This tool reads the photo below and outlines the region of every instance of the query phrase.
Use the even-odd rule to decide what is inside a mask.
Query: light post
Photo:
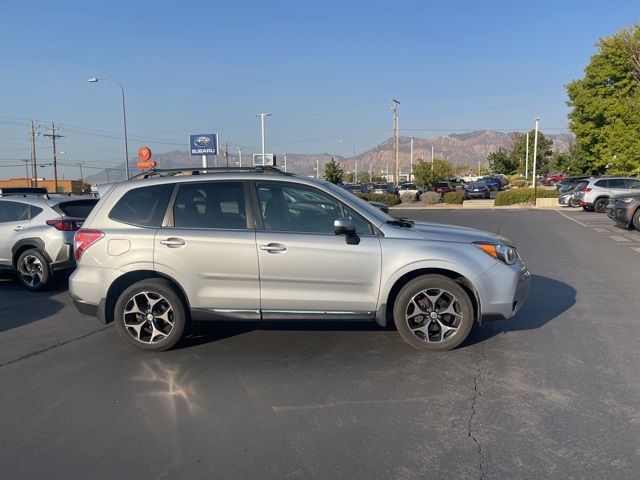
[[[537,148],[538,138],[539,118],[536,118],[535,123],[534,141],[533,160],[533,168],[532,177],[534,192],[536,192],[537,178],[536,179],[537,172],[536,174],[537,164]]]
[[[82,184],[84,184],[83,173],[82,166],[83,166],[85,162],[78,162],[75,164],[79,167],[80,173],[80,179]]]
[[[99,81],[104,81],[113,83],[119,86],[121,90],[122,108],[123,116],[124,134],[125,156],[125,174],[127,181],[129,178],[129,165],[128,148],[127,127],[126,118],[125,97],[123,85],[119,82],[111,79],[105,78],[101,78],[93,77],[88,79],[88,83],[96,83]]]
[[[356,148],[356,146],[354,142],[352,142],[344,140],[339,140],[338,139],[339,143],[347,143],[352,145],[353,149],[353,154],[352,159],[354,162],[354,183],[357,183],[357,163],[355,158],[356,154],[355,152]]]
[[[261,141],[262,161],[262,165],[266,164],[265,163],[265,135],[264,118],[268,116],[271,116],[271,113],[259,113],[255,115],[259,117],[260,117],[261,127]]]

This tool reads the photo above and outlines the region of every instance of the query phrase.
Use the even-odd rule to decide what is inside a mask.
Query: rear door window
[[[87,218],[89,214],[98,201],[98,199],[84,199],[82,200],[77,200],[62,202],[51,207],[57,212],[65,216],[80,218]]]
[[[21,221],[28,221],[40,213],[43,209],[25,203],[9,201],[0,202],[0,223],[16,222]]]
[[[237,182],[218,181],[207,183],[185,183],[181,185],[173,206],[174,227],[179,228],[226,229],[247,229],[244,182]]]
[[[604,179],[596,181],[594,185],[598,187],[604,188],[608,188],[609,184],[609,180],[607,179]]]
[[[159,227],[162,223],[169,199],[174,188],[174,184],[162,184],[132,189],[125,193],[118,201],[109,214],[109,218],[113,220],[132,225],[144,227]]]

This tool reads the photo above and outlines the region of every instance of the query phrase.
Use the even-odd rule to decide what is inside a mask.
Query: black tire
[[[594,207],[592,206],[588,206],[586,205],[582,207],[584,211],[586,211],[590,212],[594,211]]]
[[[21,253],[16,263],[17,277],[21,284],[30,291],[41,291],[46,289],[51,284],[53,275],[51,273],[48,262],[44,254],[39,249],[29,249]]]
[[[396,328],[403,339],[415,348],[424,351],[443,351],[455,348],[466,339],[473,325],[473,306],[467,292],[458,284],[452,280],[442,275],[429,274],[418,277],[407,283],[400,291],[394,303],[393,315]],[[417,301],[422,302],[426,296],[422,293],[430,291],[444,291],[436,300],[435,306],[427,304],[420,307],[420,311],[417,315],[414,308],[411,316],[406,318],[410,311],[417,304],[411,300],[423,294],[423,299]],[[452,321],[457,317],[443,313],[441,318],[435,319],[431,316],[433,311],[442,310],[443,305],[438,303],[446,300],[453,297],[446,310],[457,304],[456,315],[460,318]],[[453,326],[458,329],[450,335],[442,327],[441,319],[447,328]],[[422,331],[412,331],[409,324],[413,323],[416,328],[426,328],[427,334]],[[431,340],[430,334],[437,335],[432,341],[427,341],[424,337]],[[422,317],[422,321],[414,322],[415,317]],[[433,326],[433,331],[429,332]]]
[[[632,222],[633,228],[634,226],[636,230],[640,231],[640,208],[638,208],[635,212],[632,218]]]
[[[173,347],[183,335],[186,323],[186,317],[184,305],[169,281],[157,278],[140,281],[134,284],[125,290],[117,300],[114,311],[114,317],[117,331],[126,342],[140,349],[147,351],[164,351]],[[145,309],[145,301],[149,307],[149,300],[158,302],[151,306],[151,312]],[[149,319],[147,313],[151,313],[154,317]],[[125,325],[125,315],[127,315],[127,325]],[[155,338],[160,335],[164,336],[159,339]],[[167,322],[161,317],[166,316]],[[173,322],[172,327],[168,320]],[[163,300],[157,300],[159,296]],[[136,314],[136,310],[141,312]]]
[[[601,198],[597,199],[594,205],[593,209],[598,213],[605,213],[607,205],[608,205],[609,199],[605,197],[606,198]]]

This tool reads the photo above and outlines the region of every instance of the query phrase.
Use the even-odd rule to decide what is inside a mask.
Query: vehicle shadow
[[[548,277],[537,275],[532,275],[529,295],[523,308],[511,319],[488,322],[480,328],[474,328],[467,339],[460,347],[470,346],[484,341],[501,333],[510,331],[533,330],[543,326],[571,308],[576,302],[576,290],[568,284]]]
[[[52,298],[54,296],[66,290],[67,288],[66,282],[57,282],[51,289],[40,292],[33,292],[29,291],[19,284],[17,280],[9,278],[2,278],[0,281],[0,332],[23,326],[49,317],[55,314],[64,308],[64,304]]]

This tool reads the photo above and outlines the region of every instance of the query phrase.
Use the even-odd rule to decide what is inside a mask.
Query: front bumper
[[[622,207],[614,204],[607,207],[606,213],[608,217],[623,225],[627,227],[631,224],[633,216],[633,211],[626,206]]]
[[[524,263],[520,261],[516,264],[509,266],[502,263],[498,263],[482,275],[477,282],[477,287],[481,302],[481,322],[512,318],[522,307],[528,296],[531,280],[531,275]]]

